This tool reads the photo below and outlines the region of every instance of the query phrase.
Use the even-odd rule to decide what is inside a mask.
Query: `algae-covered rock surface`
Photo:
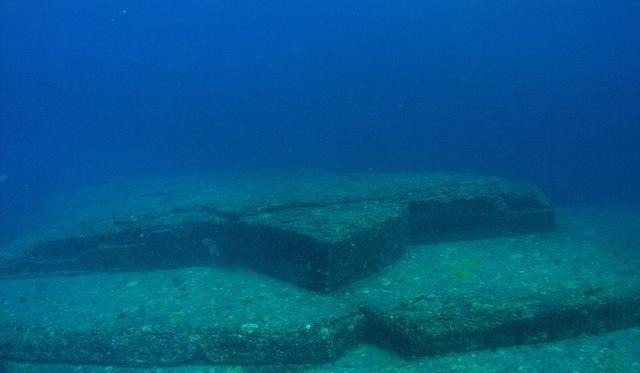
[[[451,242],[410,247],[402,260],[374,276],[358,282],[344,292],[344,297],[358,304],[368,319],[368,339],[408,356],[432,355],[547,341],[570,337],[584,333],[595,333],[638,325],[640,318],[640,247],[638,239],[638,211],[610,215],[585,211],[565,210],[559,215],[558,232],[469,241]]]
[[[20,360],[123,365],[127,366],[172,365],[195,361],[224,364],[285,364],[317,363],[334,359],[360,340],[364,325],[364,317],[352,306],[335,299],[306,291],[261,275],[238,269],[187,268],[176,270],[2,280],[0,290],[0,358]]]
[[[452,365],[459,371],[560,371],[558,367],[581,371],[638,366],[637,327],[640,323],[640,229],[640,209],[558,209],[557,230],[550,232],[471,240],[443,241],[407,246],[406,253],[391,265],[331,294],[314,292],[232,264],[160,270],[54,274],[0,279],[0,358],[8,371],[35,369],[91,371],[144,372],[147,368],[162,371],[254,372],[323,371],[445,371]],[[320,236],[327,245],[334,245],[334,236],[324,231]],[[305,224],[287,226],[299,233],[311,229]],[[339,209],[330,218],[321,214],[314,219],[340,219]],[[286,209],[293,220],[295,209]],[[378,207],[392,213],[384,203]]]
[[[86,188],[61,196],[46,207],[32,234],[6,245],[0,258],[0,276],[16,276],[60,272],[83,272],[163,269],[208,264],[212,261],[233,262],[313,290],[329,292],[366,276],[392,263],[403,254],[407,241],[432,242],[553,230],[554,210],[548,198],[535,186],[492,177],[442,174],[335,174],[312,172],[289,172],[195,177],[130,181]]]
[[[38,364],[19,362],[5,362],[6,373],[214,373],[278,373],[295,372],[320,373],[337,372],[350,373],[403,372],[407,373],[432,372],[493,373],[514,372],[537,373],[541,372],[568,373],[600,373],[604,372],[629,373],[640,371],[640,329],[632,328],[593,336],[587,336],[543,344],[519,346],[408,360],[394,353],[372,345],[360,345],[350,351],[336,361],[311,368],[274,366],[251,367],[206,365],[186,365],[173,367],[137,368],[110,366],[51,364]]]
[[[406,359],[391,352],[372,345],[361,345],[335,362],[309,369],[308,373],[344,372],[342,373],[390,372],[419,373],[424,372],[501,373],[514,372],[537,373],[547,372],[560,373],[601,373],[605,372],[628,373],[640,371],[640,329],[632,328],[593,336],[584,336],[550,343],[519,346],[452,354],[414,359]]]

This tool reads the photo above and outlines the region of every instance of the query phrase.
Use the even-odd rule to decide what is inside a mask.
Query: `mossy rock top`
[[[357,340],[364,325],[364,318],[352,305],[241,269],[186,268],[178,270],[1,280],[0,298],[0,357],[17,359],[86,362],[108,362],[138,365],[164,365],[196,360],[224,363],[255,364],[292,362],[305,363],[332,359]]]
[[[88,187],[62,195],[50,203],[43,212],[40,223],[33,226],[33,233],[4,247],[0,259],[0,276],[77,271],[147,270],[207,265],[216,260],[238,263],[307,288],[325,292],[332,291],[386,267],[403,254],[405,246],[410,240],[441,241],[516,234],[552,230],[554,226],[554,210],[548,198],[535,186],[492,177],[445,174],[336,174],[313,172],[279,172],[138,180]]]
[[[636,325],[640,320],[640,275],[636,269],[640,266],[639,243],[637,229],[639,213],[604,216],[577,210],[560,209],[557,232],[468,241],[450,242],[410,247],[406,256],[387,269],[351,285],[343,291],[344,296],[359,305],[368,316],[374,340],[386,341],[409,354],[424,355],[542,341]]]

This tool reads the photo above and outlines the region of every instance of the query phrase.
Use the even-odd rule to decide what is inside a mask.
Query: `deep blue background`
[[[171,174],[234,169],[305,167],[335,170],[451,170],[494,174],[538,183],[560,204],[611,203],[640,203],[640,3],[636,1],[412,1],[357,0],[287,1],[230,0],[210,1],[61,1],[0,1],[0,173],[9,177],[0,187],[0,235],[12,231],[49,193],[84,184],[137,175]]]

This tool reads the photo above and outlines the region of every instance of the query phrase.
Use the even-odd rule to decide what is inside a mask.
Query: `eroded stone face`
[[[146,366],[171,365],[199,361],[215,364],[298,364],[331,361],[360,340],[364,329],[364,318],[354,306],[245,270],[229,270],[206,268],[189,268],[163,271],[108,273],[73,276],[2,280],[0,311],[0,359]]]
[[[88,188],[64,196],[47,208],[45,222],[30,238],[13,243],[12,254],[0,262],[0,274],[9,275],[63,271],[87,272],[122,270],[144,270],[215,264],[236,263],[313,290],[325,292],[334,290],[377,271],[392,263],[403,254],[408,242],[454,240],[553,230],[555,213],[549,201],[539,189],[531,185],[512,183],[499,178],[438,174],[332,174],[300,172],[148,181]]]
[[[612,216],[607,219],[592,212],[593,216],[561,210],[562,226],[556,232],[466,241],[444,242],[409,247],[407,255],[385,270],[349,286],[342,291],[344,296],[359,305],[368,320],[368,339],[409,356],[437,355],[458,352],[544,342],[636,326],[640,323],[640,275],[634,269],[640,265],[638,250],[625,248],[620,237],[638,237],[637,216]]]
[[[440,175],[303,175],[293,176],[287,185],[281,176],[201,183],[177,181],[161,192],[157,183],[78,192],[51,208],[60,224],[48,223],[45,230],[1,252],[4,270],[0,283],[0,359],[144,366],[172,365],[193,362],[240,365],[312,364],[332,360],[364,341],[410,356],[435,355],[549,341],[589,333],[598,333],[640,324],[638,209],[625,213],[559,210],[558,229],[552,232],[556,213],[539,189],[498,179]]]

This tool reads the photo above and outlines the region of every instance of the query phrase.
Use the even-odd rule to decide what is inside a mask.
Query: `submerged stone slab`
[[[400,372],[407,373],[438,372],[460,372],[465,373],[488,372],[577,372],[592,373],[615,372],[640,372],[640,329],[632,328],[593,336],[589,336],[543,344],[511,347],[434,357],[425,357],[417,359],[405,359],[392,352],[373,345],[360,345],[349,351],[337,361],[309,368],[299,367],[185,365],[172,367],[136,368],[112,366],[80,365],[13,362],[9,361],[5,363],[6,373],[196,373],[281,373],[294,372],[298,373],[371,372]]]
[[[142,270],[209,264],[213,261],[232,261],[314,290],[330,291],[370,274],[390,264],[403,253],[407,241],[442,241],[552,230],[554,226],[554,210],[546,196],[535,186],[510,182],[503,179],[476,176],[435,174],[337,174],[295,172],[147,180],[84,188],[59,198],[48,207],[33,234],[3,248],[0,260],[0,276],[77,271]]]
[[[542,342],[570,337],[585,333],[596,333],[640,325],[640,232],[637,225],[640,211],[633,213],[606,214],[606,218],[601,218],[592,211],[564,211],[560,218],[558,232],[523,236],[416,246],[410,248],[406,257],[388,269],[350,286],[343,295],[360,306],[368,320],[367,340],[393,349],[407,356],[435,355],[456,352]]]
[[[248,271],[201,268],[188,268],[178,270],[21,279],[7,279],[0,281],[0,359],[57,362],[80,364],[110,364],[132,366],[150,366],[173,365],[197,361],[219,364],[237,364],[246,365],[314,363],[333,360],[361,339],[365,319],[357,309],[334,299],[304,290]]]
[[[416,359],[406,359],[391,352],[372,345],[362,345],[346,354],[337,361],[309,369],[307,373],[353,372],[396,372],[411,373],[434,372],[459,372],[463,373],[492,372],[573,372],[592,373],[615,372],[640,372],[640,329],[632,328],[593,336],[588,336],[542,344],[511,347],[432,357],[424,357]]]
[[[184,365],[165,367],[127,367],[107,365],[90,365],[38,363],[30,363],[9,361],[5,363],[5,370],[2,370],[2,364],[0,361],[0,372],[5,373],[114,373],[301,373],[307,370],[298,366],[244,366],[232,365],[228,366],[216,365]]]
[[[321,291],[331,291],[357,278],[363,277],[380,269],[396,260],[404,252],[407,239],[407,222],[405,210],[400,204],[373,202],[330,205],[311,209],[306,208],[290,209],[273,213],[262,213],[242,218],[235,227],[230,241],[223,246],[233,248],[234,256],[238,257],[240,262],[252,268],[298,285]]]

